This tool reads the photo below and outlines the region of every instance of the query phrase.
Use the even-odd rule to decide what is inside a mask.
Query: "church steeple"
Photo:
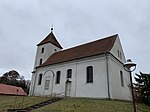
[[[51,31],[48,36],[44,39],[38,44],[36,45],[38,46],[49,43],[51,43],[61,49],[63,49],[59,42],[57,40],[54,34],[53,33],[53,28],[52,26]]]
[[[37,45],[37,50],[35,62],[34,68],[36,68],[36,67],[41,65],[42,64],[52,55],[56,52],[61,51],[61,49],[63,49],[62,47],[57,40],[53,33],[53,28],[51,28],[51,32],[38,44]]]

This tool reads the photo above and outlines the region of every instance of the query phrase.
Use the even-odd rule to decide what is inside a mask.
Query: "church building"
[[[37,48],[34,67],[32,74],[32,78],[30,90],[30,95],[39,96],[46,96],[57,94],[62,94],[67,97],[74,97],[97,98],[119,99],[123,100],[131,100],[130,88],[129,87],[130,83],[129,78],[129,73],[124,70],[123,64],[126,60],[125,57],[118,34],[113,35],[80,45],[68,49],[64,49],[58,41],[53,32],[52,28],[51,31],[46,38],[44,38],[38,45],[37,43]]]

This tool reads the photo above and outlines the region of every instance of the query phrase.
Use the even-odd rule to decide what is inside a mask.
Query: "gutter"
[[[108,52],[105,52],[106,60],[106,68],[107,78],[107,82],[108,94],[108,99],[110,99],[110,87],[109,76],[109,72],[108,59],[108,54],[107,56]]]

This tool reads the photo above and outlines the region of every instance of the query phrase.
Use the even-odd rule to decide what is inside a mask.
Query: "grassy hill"
[[[6,96],[2,95],[2,97],[0,94],[0,112],[7,112],[7,109],[18,108],[22,108],[33,105],[37,103],[41,102],[47,99],[46,97],[33,97],[29,96],[31,97],[27,96]]]
[[[35,112],[132,112],[132,104],[131,102],[123,101],[108,100],[92,99],[75,99],[71,98],[69,99],[64,99],[60,101],[56,102],[52,104],[39,109],[32,111]],[[46,100],[46,97],[17,97],[17,100],[15,96],[0,96],[0,112],[5,112],[8,108],[16,106],[21,106],[23,103],[23,106],[28,106],[33,104],[39,102]],[[147,106],[143,104],[138,103],[137,106],[137,112],[150,112],[150,107]]]
[[[132,112],[132,104],[131,102],[123,101],[106,100],[94,99],[65,99],[60,101],[44,107],[34,111],[32,112]],[[137,104],[137,112],[150,112],[150,107],[147,106],[143,104]]]

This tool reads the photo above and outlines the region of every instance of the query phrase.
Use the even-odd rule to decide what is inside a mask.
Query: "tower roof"
[[[56,46],[62,49],[63,49],[61,45],[60,45],[52,31],[51,31],[49,35],[48,34],[46,38],[45,38],[38,44],[36,45],[38,46],[49,43],[51,43]]]
[[[112,48],[118,35],[119,34],[117,34],[101,39],[99,39],[99,40],[84,44],[71,48],[57,52],[55,53],[47,59],[48,60],[41,65],[39,67],[55,64],[59,63],[73,60],[78,59],[84,58],[86,57],[98,55],[102,54],[106,52],[109,52]]]

